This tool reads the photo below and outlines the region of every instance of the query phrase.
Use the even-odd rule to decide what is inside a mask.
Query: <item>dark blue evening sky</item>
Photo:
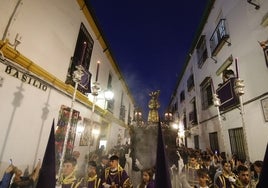
[[[149,92],[153,91],[160,90],[160,95],[159,99],[161,106],[159,110],[161,116],[163,115],[169,103],[186,58],[201,20],[207,1],[208,0],[184,0],[186,1],[174,0],[163,1],[155,0],[137,0],[133,1],[129,0],[91,0],[90,3],[95,13],[95,15],[112,53],[135,100],[137,105],[143,109],[145,118],[147,118],[148,112]]]

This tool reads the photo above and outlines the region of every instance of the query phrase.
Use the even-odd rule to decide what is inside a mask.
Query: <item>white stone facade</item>
[[[22,170],[28,166],[30,170],[36,163],[38,159],[42,160],[53,120],[55,120],[55,128],[58,120],[61,105],[71,107],[74,88],[64,84],[72,55],[73,56],[81,23],[84,24],[94,42],[89,68],[89,72],[92,74],[91,83],[95,82],[97,61],[100,61],[100,65],[98,81],[102,90],[97,98],[94,116],[92,115],[93,97],[88,97],[78,92],[72,109],[79,111],[82,119],[77,123],[80,125],[91,120],[98,124],[103,132],[100,139],[107,142],[106,152],[118,143],[123,144],[127,138],[128,125],[133,116],[134,110],[134,101],[126,83],[107,45],[94,21],[84,5],[84,0],[62,0],[37,0],[33,1],[29,0],[2,0],[0,8],[0,30],[1,38],[0,49],[1,53],[0,74],[1,79],[0,90],[0,97],[1,103],[0,107],[1,119],[0,144],[0,177],[9,163],[9,158]],[[77,131],[73,149],[80,152],[79,162],[82,163],[89,151],[97,148],[99,143],[97,139],[89,146],[79,146],[81,133]],[[110,111],[105,109],[105,101],[101,93],[107,88],[109,74],[112,78],[111,83],[114,94],[114,108]],[[35,82],[22,80],[22,73],[28,73],[34,76],[32,80],[38,78]],[[20,72],[6,73],[9,65],[19,68]],[[120,109],[123,105],[125,110],[124,117],[120,116]],[[21,43],[15,47],[13,45],[16,38]],[[45,86],[38,85],[38,79],[42,80]]]
[[[204,99],[202,99],[202,87],[206,81],[212,80],[216,91],[219,84],[223,82],[222,77],[222,71],[225,66],[233,70],[236,75],[235,58],[238,58],[237,64],[239,76],[245,83],[244,92],[246,93],[242,96],[244,111],[244,124],[248,148],[250,161],[262,160],[268,140],[267,104],[268,90],[268,69],[263,50],[259,43],[268,39],[268,28],[267,24],[268,4],[267,0],[252,1],[261,7],[257,10],[254,5],[242,0],[217,0],[211,2],[207,11],[208,16],[204,18],[201,29],[193,43],[189,53],[189,58],[183,71],[181,79],[178,81],[177,88],[174,92],[175,96],[170,103],[170,107],[173,111],[174,115],[181,119],[186,118],[186,125],[189,129],[190,134],[187,138],[187,147],[198,147],[203,150],[211,147],[210,133],[217,133],[220,152],[225,150],[230,158],[233,151],[233,147],[230,141],[230,131],[243,127],[241,112],[239,104],[237,107],[222,112],[221,125],[218,117],[217,109],[212,103],[204,108]],[[228,37],[219,50],[213,54],[213,50],[211,44],[213,33],[222,18],[226,24],[224,28]],[[200,49],[202,39],[205,43],[207,54],[204,63],[198,63],[200,59],[198,52]],[[194,110],[193,99],[195,102],[195,107],[197,114],[197,120],[193,126],[189,119],[189,113]],[[188,92],[187,87],[187,82],[191,74],[193,74],[194,80],[194,85]],[[181,100],[180,93],[185,90],[185,100]],[[213,92],[213,87],[209,90]],[[236,136],[235,140],[240,140]],[[264,114],[266,112],[266,121]],[[229,62],[228,58],[232,58]],[[197,139],[195,143],[194,138]]]

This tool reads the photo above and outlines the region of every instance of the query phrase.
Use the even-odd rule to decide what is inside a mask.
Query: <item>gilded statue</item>
[[[158,99],[160,92],[160,90],[156,90],[158,91],[150,92],[149,95],[151,98],[148,105],[149,109],[148,119],[148,123],[158,123],[159,121],[158,109],[160,108],[160,102],[159,104]]]

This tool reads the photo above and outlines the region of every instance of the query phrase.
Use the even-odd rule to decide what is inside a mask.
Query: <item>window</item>
[[[108,82],[107,87],[108,89],[112,89],[112,75],[110,73],[108,77]]]
[[[130,113],[131,109],[131,105],[129,103],[128,107],[129,105],[128,110],[128,115],[127,124],[130,125],[131,123],[132,118],[131,117]]]
[[[226,41],[229,45],[231,44],[227,41],[229,38],[229,32],[227,28],[227,23],[226,19],[220,19],[220,20],[210,39],[210,45],[212,53],[212,56],[216,56],[221,49],[225,43]]]
[[[184,108],[183,112],[183,116],[182,117],[184,128],[186,131],[185,130],[185,135],[186,137],[190,137],[191,135],[190,131],[188,130],[187,119],[186,115],[186,111]],[[186,141],[189,139],[185,139],[185,146],[187,147],[188,146],[188,142]]]
[[[208,57],[208,54],[206,44],[206,39],[205,35],[202,35],[198,43],[196,48],[197,50],[198,64],[198,66],[200,69]]]
[[[178,110],[178,102],[177,101],[173,104],[172,111],[173,112],[177,112]]]
[[[210,147],[213,152],[218,151],[216,152],[220,152],[219,149],[218,136],[217,132],[212,132],[214,133],[209,133],[209,135]]]
[[[184,110],[183,115],[183,124],[185,129],[187,129],[188,128],[187,124],[187,120],[186,116],[187,118],[186,114],[186,110]]]
[[[212,104],[213,106],[213,99],[212,86],[212,82],[210,77],[206,77],[202,83],[200,84],[201,90],[201,97],[202,109],[205,110],[211,106]]]
[[[267,47],[264,49],[263,50],[266,62],[266,66],[268,67],[268,47]]]
[[[82,66],[83,68],[83,74],[80,82],[77,89],[84,94],[89,93],[91,93],[91,82],[90,84],[91,77],[91,73],[88,72],[89,68],[94,42],[88,31],[83,23],[81,23],[79,32],[75,48],[74,54],[72,58],[69,66],[67,75],[65,83],[70,85],[75,86],[75,82],[73,80],[73,72],[77,70],[77,66]]]
[[[114,106],[114,99],[110,100],[108,100],[107,103],[107,110],[110,110],[108,111],[113,112]],[[108,77],[108,82],[107,87],[108,89],[112,89],[112,76],[110,73]]]
[[[126,108],[124,104],[123,103],[124,98],[124,94],[122,91],[121,95],[120,110],[119,118],[120,120],[125,121],[125,116]]]
[[[188,92],[192,90],[194,87],[194,76],[195,75],[191,74],[188,79],[187,82],[187,86]]]
[[[243,129],[241,128],[234,128],[236,129],[231,129],[229,130],[229,134],[231,149],[232,154],[237,154],[239,158],[244,159],[246,159],[245,149],[244,144],[245,144],[244,141]]]
[[[196,105],[196,101],[194,97],[193,100],[191,102],[192,107],[192,111],[189,113],[189,122],[193,125],[197,125],[198,121],[197,120],[197,114]]]
[[[125,114],[126,110],[125,105],[121,105],[120,108],[120,112],[119,119],[123,121],[125,121]]]
[[[111,112],[113,112],[114,106],[114,99],[107,101],[107,110]]]
[[[182,103],[185,99],[185,91],[183,91],[185,90],[181,91],[180,96],[180,102]]]
[[[195,149],[199,149],[199,135],[195,135],[194,138],[194,145]]]
[[[268,40],[264,41],[259,42],[259,43],[263,50],[265,58],[267,68],[268,66]],[[266,20],[268,24],[268,12],[266,15]]]

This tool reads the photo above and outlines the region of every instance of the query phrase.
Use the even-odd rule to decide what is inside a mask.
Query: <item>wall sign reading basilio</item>
[[[39,79],[35,78],[32,76],[28,74],[21,71],[20,71],[14,67],[9,65],[8,64],[5,70],[5,72],[9,75],[22,81],[23,82],[33,86],[41,90],[46,91],[47,89],[47,85],[40,81]]]

